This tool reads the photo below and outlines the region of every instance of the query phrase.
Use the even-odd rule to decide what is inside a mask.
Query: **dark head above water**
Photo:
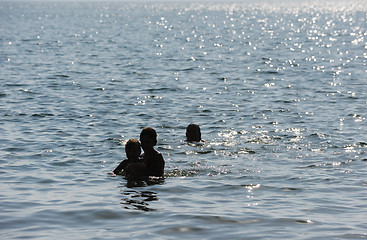
[[[152,128],[150,127],[146,127],[141,131],[140,136],[141,145],[144,151],[146,151],[153,148],[157,143],[157,135],[156,131]]]
[[[196,124],[191,123],[191,124],[188,125],[186,129],[186,140],[190,142],[197,142],[201,141],[201,132],[200,127]]]
[[[141,153],[141,149],[140,142],[136,139],[130,139],[125,145],[125,151],[128,159],[133,160],[137,160],[139,157]]]

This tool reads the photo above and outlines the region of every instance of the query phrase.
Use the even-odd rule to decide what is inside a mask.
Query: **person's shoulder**
[[[164,161],[163,155],[159,152],[157,151],[156,155],[157,153],[157,159]]]
[[[121,164],[123,167],[123,169],[125,169],[127,165],[131,163],[132,161],[128,159],[126,159],[122,161]]]
[[[119,165],[113,170],[113,173],[117,175],[121,173],[121,171],[125,170],[126,166],[130,163],[128,160],[129,159],[124,159],[126,160],[121,161]]]
[[[154,155],[158,155],[162,156],[162,155],[158,150],[154,149]]]

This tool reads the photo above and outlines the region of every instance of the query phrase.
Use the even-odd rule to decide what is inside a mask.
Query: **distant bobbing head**
[[[139,158],[139,157],[141,153],[141,147],[139,141],[135,139],[130,139],[125,145],[125,151],[128,159],[135,159]]]
[[[141,132],[140,137],[141,145],[144,151],[151,149],[157,144],[157,135],[156,131],[153,128],[149,127],[145,127]]]
[[[200,127],[196,124],[192,124],[194,123],[190,124],[189,124],[186,129],[186,140],[190,142],[196,141],[197,142],[201,141],[201,134]]]

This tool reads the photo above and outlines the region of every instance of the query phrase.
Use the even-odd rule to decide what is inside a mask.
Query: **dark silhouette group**
[[[128,178],[136,179],[140,179],[148,177],[164,177],[164,170],[165,162],[163,157],[161,153],[157,151],[154,147],[157,143],[157,134],[155,130],[150,127],[146,127],[141,131],[140,136],[140,142],[136,139],[130,139],[125,145],[125,150],[127,158],[124,160],[114,169],[112,174],[116,175],[119,174],[124,174]],[[200,127],[196,124],[189,124],[186,129],[186,142],[198,142],[202,141]],[[141,154],[141,148],[142,148],[145,153]]]

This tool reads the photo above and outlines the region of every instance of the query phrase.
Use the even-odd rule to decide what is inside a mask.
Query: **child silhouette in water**
[[[163,177],[164,173],[164,170],[165,162],[161,153],[154,149],[154,147],[157,143],[157,135],[156,131],[152,128],[150,127],[146,127],[141,131],[140,138],[141,145],[143,150],[144,150],[144,154],[142,155],[146,168],[146,174],[149,176]]]
[[[188,125],[186,129],[186,141],[191,142],[198,142],[202,141],[201,137],[201,133],[200,128],[197,124],[195,124],[192,123]]]
[[[140,178],[146,175],[146,168],[144,163],[142,159],[140,158],[141,150],[139,141],[135,139],[130,139],[125,145],[125,150],[127,157],[127,159],[123,160],[116,168],[113,172],[115,174],[119,174],[123,171],[126,175],[128,177],[136,178]]]

